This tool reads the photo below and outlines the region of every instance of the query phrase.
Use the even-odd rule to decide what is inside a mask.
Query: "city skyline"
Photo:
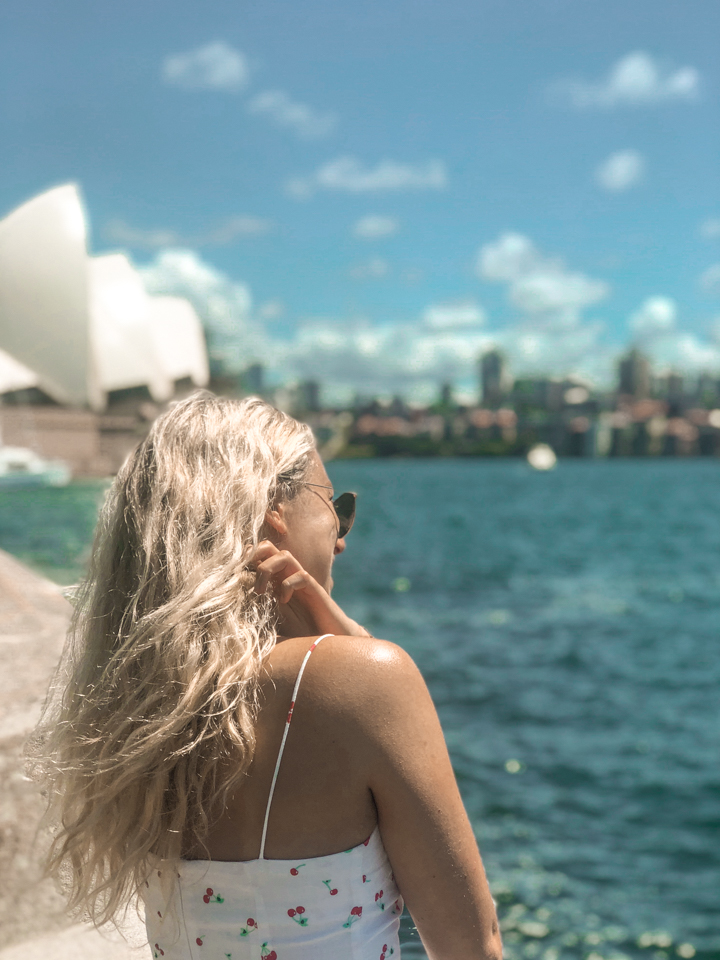
[[[2,215],[43,190],[67,181],[80,184],[92,226],[92,254],[125,250],[142,270],[151,293],[187,296],[218,340],[225,336],[237,368],[259,360],[276,381],[322,377],[337,403],[359,390],[430,400],[439,382],[452,381],[460,392],[473,390],[475,358],[484,347],[500,346],[518,371],[580,375],[597,384],[610,383],[618,355],[635,342],[660,366],[689,374],[720,370],[720,183],[717,174],[717,94],[720,78],[715,46],[720,9],[708,0],[623,3],[611,0],[601,8],[552,0],[511,8],[494,0],[381,4],[374,0],[351,14],[318,0],[299,9],[285,0],[243,9],[223,0],[197,7],[183,0],[94,11],[79,0],[71,0],[60,19],[47,0],[9,0],[0,13],[0,68],[8,95],[0,106],[8,157],[0,193]]]

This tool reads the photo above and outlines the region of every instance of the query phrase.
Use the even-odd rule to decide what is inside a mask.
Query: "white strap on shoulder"
[[[290,707],[287,717],[269,794],[263,827],[259,859],[265,859],[264,855],[270,810],[284,749],[287,738],[299,687],[305,667],[313,651],[320,641],[334,634],[326,634],[316,639],[307,652],[303,660],[293,689]]]

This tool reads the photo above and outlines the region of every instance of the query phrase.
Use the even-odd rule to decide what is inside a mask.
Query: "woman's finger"
[[[273,544],[270,540],[264,540],[259,542],[247,562],[248,567],[251,568],[272,556],[280,552],[278,547]]]
[[[305,573],[295,557],[287,551],[280,551],[258,564],[255,586],[255,592],[260,594],[264,593],[270,580],[277,579],[283,580],[288,576],[297,572]]]
[[[288,603],[292,597],[294,590],[303,589],[311,585],[312,578],[305,570],[300,570],[283,580],[279,586],[278,593],[278,601],[283,604]]]

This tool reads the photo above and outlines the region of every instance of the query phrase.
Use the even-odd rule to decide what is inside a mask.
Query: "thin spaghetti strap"
[[[307,652],[303,660],[293,689],[290,706],[277,759],[267,803],[263,827],[259,859],[264,860],[265,844],[270,810],[280,766],[291,721],[299,687],[305,667],[313,651],[320,641],[334,634],[325,634],[315,640]]]

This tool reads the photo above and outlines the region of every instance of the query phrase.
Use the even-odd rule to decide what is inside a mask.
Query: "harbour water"
[[[406,647],[425,676],[439,712],[462,793],[476,831],[503,925],[508,958],[619,960],[623,957],[720,959],[720,721],[718,717],[720,574],[720,464],[710,460],[562,461],[554,472],[537,473],[520,460],[336,461],[328,465],[336,490],[358,491],[358,518],[335,568],[335,598],[374,633]],[[82,569],[101,487],[90,482],[62,490],[4,492],[0,500],[0,545],[68,584]],[[408,918],[404,918],[404,958],[424,956]]]

